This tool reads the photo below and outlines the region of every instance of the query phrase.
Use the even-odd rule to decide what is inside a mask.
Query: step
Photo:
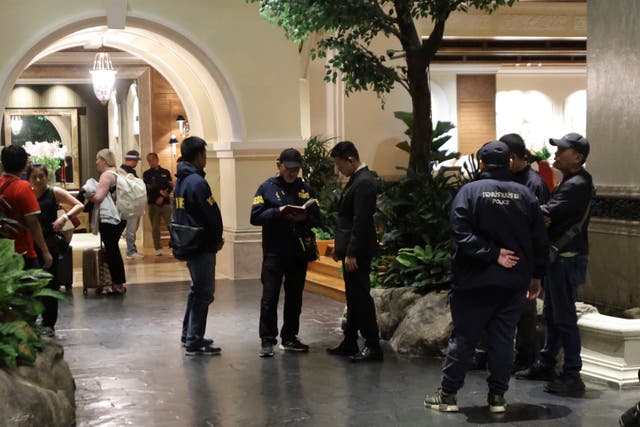
[[[306,279],[305,290],[315,293],[323,295],[338,301],[345,302],[346,300],[344,292],[344,282],[342,278],[334,276],[328,276],[324,274],[316,272],[308,269]]]
[[[330,257],[322,256],[316,261],[308,264],[308,271],[313,271],[324,274],[328,276],[335,277],[340,277],[340,269],[342,265],[341,262],[336,262]]]

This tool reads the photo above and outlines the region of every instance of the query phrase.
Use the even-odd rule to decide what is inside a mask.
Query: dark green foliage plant
[[[313,136],[308,139],[303,156],[303,165],[302,170],[303,178],[308,182],[315,193],[318,200],[322,218],[322,224],[315,228],[316,237],[320,239],[320,234],[328,239],[321,239],[324,240],[332,239],[337,221],[338,207],[341,191],[341,187],[337,173],[327,145],[334,138],[322,138],[318,136]]]
[[[472,8],[491,12],[502,6],[512,6],[518,0],[245,0],[249,3],[259,3],[261,15],[274,24],[283,28],[287,38],[297,43],[316,41],[311,51],[312,58],[326,58],[330,52],[325,78],[329,82],[335,82],[340,77],[344,83],[346,95],[353,92],[370,90],[382,97],[396,85],[403,87],[411,97],[412,111],[415,118],[410,147],[409,168],[420,172],[429,170],[430,152],[428,145],[432,133],[431,96],[428,74],[429,67],[443,40],[446,21],[453,12],[465,12]],[[397,51],[378,52],[372,46],[378,37],[391,38],[401,49]],[[417,23],[429,19],[433,24],[431,33],[426,37],[418,30]],[[317,41],[311,38],[318,34]]]
[[[432,133],[432,139],[429,146],[430,156],[430,160],[438,162],[442,162],[450,159],[459,158],[460,154],[459,152],[446,152],[442,151],[442,147],[446,142],[450,140],[452,136],[447,133],[456,127],[450,122],[438,121]],[[411,139],[413,131],[413,115],[411,112],[397,111],[393,113],[397,119],[401,120],[407,127],[405,134]],[[408,141],[402,141],[396,144],[396,147],[408,153],[411,152],[410,140]]]
[[[372,281],[375,287],[410,287],[424,293],[449,287],[451,282],[451,258],[449,241],[434,247],[428,244],[411,248],[403,248],[399,250],[397,256],[386,256],[377,259],[373,266]]]
[[[13,241],[6,239],[0,239],[0,304],[0,367],[15,368],[19,363],[29,364],[35,361],[38,352],[42,347],[42,343],[34,325],[35,318],[44,311],[44,307],[39,298],[44,297],[65,298],[63,294],[46,287],[52,276],[48,273],[40,269],[23,270],[24,262],[23,257],[15,252]],[[1,223],[7,218],[0,218]]]

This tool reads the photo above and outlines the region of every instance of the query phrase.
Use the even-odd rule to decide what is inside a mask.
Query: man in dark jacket
[[[339,204],[338,222],[335,232],[335,245],[334,260],[342,260],[347,304],[347,319],[343,341],[336,347],[327,349],[328,354],[350,356],[350,360],[354,362],[383,360],[383,353],[379,344],[379,333],[374,302],[370,294],[370,270],[372,258],[377,253],[377,243],[373,215],[376,207],[377,191],[375,178],[366,165],[360,161],[358,151],[351,141],[341,141],[329,152],[339,172],[350,178],[342,192]],[[365,340],[365,347],[360,352],[358,345],[358,330]]]
[[[547,186],[537,172],[532,169],[527,158],[527,153],[524,141],[520,135],[514,133],[501,136],[499,140],[507,144],[511,152],[511,170],[515,181],[524,185],[532,191],[537,198],[540,205],[547,203],[550,194]],[[536,299],[525,300],[517,327],[516,334],[516,353],[513,371],[521,371],[532,366],[536,358],[539,349],[536,342],[537,304]]]
[[[576,133],[570,133],[559,139],[550,139],[550,143],[558,147],[553,166],[563,173],[563,179],[553,192],[549,200],[542,208],[548,228],[548,233],[551,246],[557,253],[557,257],[549,266],[544,283],[545,344],[540,353],[541,359],[528,370],[517,373],[516,377],[521,378],[550,381],[544,389],[549,392],[563,394],[578,394],[584,392],[585,386],[579,375],[582,365],[582,361],[580,356],[581,344],[575,307],[578,286],[585,282],[588,258],[588,231],[590,203],[594,193],[594,188],[591,175],[584,169],[583,165],[589,153],[590,147],[588,141],[582,136]],[[562,373],[556,378],[556,357],[561,347],[564,348],[564,361]]]
[[[274,354],[273,347],[276,343],[278,334],[277,313],[279,294],[284,281],[285,298],[283,314],[283,324],[280,333],[281,340],[280,349],[295,352],[306,352],[310,349],[297,338],[304,286],[306,278],[307,261],[304,256],[302,243],[313,227],[320,224],[320,212],[317,203],[310,205],[307,209],[298,211],[291,209],[292,206],[301,206],[314,197],[312,190],[308,184],[298,177],[302,162],[301,154],[295,148],[289,148],[282,151],[277,160],[278,176],[267,179],[258,189],[253,200],[250,221],[252,225],[262,225],[262,237],[263,259],[261,277],[263,288],[260,309],[259,334],[261,340],[260,357],[270,357]]]
[[[213,196],[209,185],[205,179],[204,168],[207,162],[206,151],[206,143],[203,139],[192,136],[184,140],[181,145],[182,160],[179,164],[175,189],[175,208],[173,214],[173,223],[202,228],[199,238],[200,252],[186,261],[191,277],[190,290],[182,330],[182,342],[186,347],[186,355],[220,355],[221,349],[212,345],[214,341],[204,338],[209,305],[214,300],[216,253],[222,248],[223,242],[222,234],[223,228],[220,210]]]
[[[158,156],[154,151],[146,155],[150,168],[143,173],[143,179],[147,188],[149,217],[152,228],[152,236],[156,256],[161,256],[163,253],[161,240],[160,223],[162,218],[168,227],[171,218],[170,194],[173,187],[171,175],[170,171],[160,166]]]
[[[487,331],[489,352],[488,403],[491,412],[497,413],[506,411],[504,394],[507,390],[513,361],[513,338],[516,324],[525,298],[534,299],[540,292],[540,280],[545,271],[548,246],[542,215],[536,198],[529,189],[513,181],[509,168],[509,150],[505,143],[494,141],[486,144],[479,151],[481,173],[479,180],[463,185],[453,201],[450,220],[453,238],[453,280],[450,302],[454,328],[449,343],[440,389],[425,399],[425,406],[441,411],[458,411],[456,393],[463,385],[467,371],[471,368],[473,353],[483,331]]]

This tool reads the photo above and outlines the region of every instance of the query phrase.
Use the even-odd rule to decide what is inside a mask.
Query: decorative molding
[[[242,158],[247,159],[275,159],[280,152],[286,148],[292,147],[300,150],[304,149],[306,142],[304,139],[281,139],[277,140],[267,139],[257,139],[245,141],[221,141],[213,144],[213,149],[216,153],[216,157],[220,159]]]
[[[613,220],[634,221],[640,221],[640,198],[632,197],[615,197],[598,195],[595,200],[593,208],[592,215],[594,217],[604,218]]]
[[[640,237],[640,221],[629,221],[595,217],[590,219],[589,232],[592,233],[633,237]]]

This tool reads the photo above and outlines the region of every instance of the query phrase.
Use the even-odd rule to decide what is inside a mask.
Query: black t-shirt
[[[170,198],[162,196],[160,193],[161,190],[165,190],[170,193],[173,187],[170,171],[159,166],[157,169],[150,168],[143,173],[143,179],[147,187],[148,200],[148,204],[156,204],[156,200],[160,197],[163,197],[163,205],[166,205],[170,203]]]

